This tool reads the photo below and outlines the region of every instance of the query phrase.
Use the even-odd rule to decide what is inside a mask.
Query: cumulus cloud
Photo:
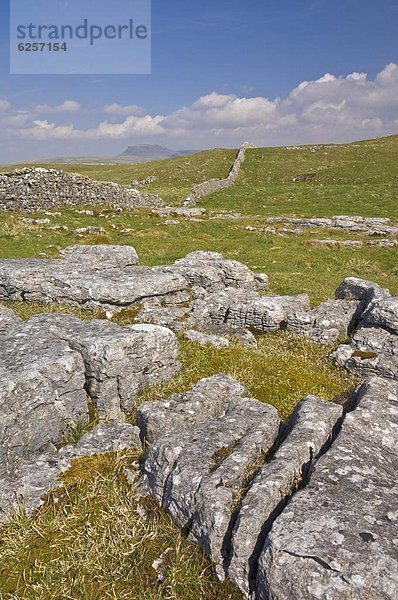
[[[36,140],[84,140],[88,142],[127,140],[162,142],[194,147],[203,147],[215,145],[236,145],[245,139],[259,145],[338,141],[397,132],[398,114],[398,64],[390,63],[372,80],[364,72],[354,72],[343,77],[327,73],[318,79],[300,82],[285,98],[248,97],[212,92],[166,115],[147,115],[135,105],[108,104],[100,110],[110,117],[100,121],[94,127],[82,128],[72,123],[57,123],[53,113],[67,113],[71,116],[81,110],[79,103],[69,100],[55,107],[40,106],[32,109],[31,113],[43,113],[43,118],[29,118],[29,111],[14,113],[6,101],[0,101],[0,110],[8,116],[8,123],[0,114],[0,120],[8,136]]]
[[[80,103],[72,100],[65,100],[62,104],[54,106],[46,105],[39,105],[33,108],[33,112],[38,113],[76,113],[80,111],[81,107]]]

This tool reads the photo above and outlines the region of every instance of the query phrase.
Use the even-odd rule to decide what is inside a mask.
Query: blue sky
[[[9,75],[9,2],[2,0],[0,11],[0,163],[52,155],[114,155],[133,143],[160,143],[174,148],[187,147],[235,146],[247,139],[259,145],[289,144],[356,139],[398,132],[398,0],[211,0],[152,0],[152,74],[111,76]],[[93,14],[97,3],[92,0]]]

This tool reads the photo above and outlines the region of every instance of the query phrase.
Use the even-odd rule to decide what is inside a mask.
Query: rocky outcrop
[[[82,356],[76,351],[72,350],[68,343],[44,332],[40,337],[28,337],[19,331],[22,325],[0,340],[0,478],[10,475],[23,462],[39,454],[50,444],[60,444],[72,423],[85,423],[89,420],[85,387],[85,369]]]
[[[341,336],[347,336],[357,326],[358,314],[361,310],[360,303],[357,301],[336,299],[324,302],[316,308],[295,314],[287,321],[287,329],[299,334],[304,335],[319,343],[326,344],[334,344]]]
[[[267,285],[267,276],[254,274],[245,266],[215,253],[195,252],[167,267],[142,268],[132,247],[77,246],[64,249],[61,260],[0,260],[0,295],[8,298],[53,300],[96,306],[144,305],[136,319],[169,324],[196,342],[227,345],[233,334],[246,343],[257,343],[248,327],[267,333],[285,328],[321,343],[334,343],[340,336],[349,337],[333,354],[335,361],[360,376],[382,375],[366,380],[345,407],[310,396],[299,402],[290,420],[282,425],[275,408],[250,397],[240,382],[221,374],[202,380],[188,392],[141,405],[136,413],[138,429],[121,423],[103,424],[72,447],[56,450],[74,423],[88,423],[87,394],[103,418],[121,419],[132,410],[140,389],[169,379],[178,369],[178,344],[173,332],[159,325],[144,324],[122,327],[106,320],[83,321],[68,315],[38,315],[23,323],[9,310],[0,311],[0,408],[0,518],[5,519],[12,508],[22,501],[29,513],[41,504],[43,495],[59,484],[61,475],[74,457],[128,447],[141,448],[138,433],[146,451],[141,464],[142,480],[153,497],[214,562],[219,577],[231,577],[246,596],[257,600],[394,599],[398,594],[396,539],[398,451],[398,299],[373,282],[348,277],[336,290],[336,298],[311,309],[308,296],[262,296],[259,291]]]
[[[288,425],[284,440],[270,461],[263,465],[253,479],[241,504],[232,535],[232,549],[227,570],[228,575],[246,595],[254,589],[258,559],[275,515],[282,511],[288,500],[307,479],[311,467],[322,451],[327,443],[331,441],[332,433],[343,412],[343,407],[310,395],[298,404]]]
[[[381,288],[375,283],[354,278],[347,278],[339,287],[336,292],[336,296],[342,298],[354,298],[360,302],[360,318],[356,328],[351,337],[337,348],[332,354],[332,358],[336,364],[363,378],[375,375],[379,375],[388,379],[398,379],[398,297],[391,297],[388,290]]]
[[[339,366],[343,366],[353,373],[362,377],[366,377],[376,374],[388,379],[398,380],[398,297],[392,297],[384,299],[373,301],[365,312],[358,328],[348,342],[339,346],[332,354],[332,358]]]
[[[73,460],[78,458],[128,449],[134,449],[140,452],[141,448],[138,428],[126,423],[115,422],[98,424],[93,430],[86,434],[74,445],[66,445],[58,451],[54,448],[21,465],[12,476],[4,480],[0,480],[0,522],[6,520],[12,510],[23,507],[26,514],[30,514],[43,504],[43,497],[54,489],[63,486],[60,477],[70,467]]]
[[[202,198],[215,192],[229,187],[234,184],[239,174],[242,163],[244,162],[246,150],[255,147],[248,143],[247,142],[242,144],[227,178],[223,179],[213,179],[197,185],[193,188],[189,196],[185,202],[186,205],[193,205]]]
[[[398,225],[392,225],[390,219],[386,218],[382,218],[351,216],[332,216],[334,217],[308,218],[269,217],[264,220],[266,225],[293,225],[299,228],[327,228],[355,232],[360,232],[366,235],[398,235]]]
[[[260,284],[253,273],[244,265],[236,261],[226,260],[219,253],[203,252],[194,252],[169,267],[146,267],[138,266],[138,257],[133,247],[123,246],[83,246],[68,247],[62,251],[63,259],[0,259],[0,301],[15,300],[62,303],[92,308],[102,307],[112,311],[142,303],[154,305],[179,305],[201,295],[230,286],[246,290],[255,289]]]
[[[139,265],[139,258],[135,249],[131,246],[94,245],[74,245],[66,248],[60,251],[60,256],[65,259],[70,263],[81,268],[86,266],[91,271],[100,271],[108,269],[124,269],[131,266],[135,266]]]
[[[186,396],[172,397],[156,406],[153,419],[151,405],[143,406],[137,421],[144,436],[152,438],[155,430],[159,432],[145,459],[143,466],[144,477],[151,492],[180,527],[189,529],[190,535],[212,559],[220,576],[224,575],[223,564],[225,551],[225,539],[229,531],[233,514],[233,506],[245,484],[249,472],[262,453],[267,453],[273,445],[279,429],[279,421],[276,410],[270,406],[247,397],[243,388],[229,378],[217,376],[215,378],[202,382]],[[202,413],[202,400],[204,396],[206,404]]]
[[[332,600],[348,599],[391,600],[398,595],[398,555],[396,543],[396,524],[398,512],[397,476],[398,468],[398,389],[396,384],[375,378],[364,384],[359,390],[357,407],[346,418],[339,434],[329,451],[317,462],[308,485],[294,497],[274,523],[265,543],[258,570],[256,597],[260,600],[278,600],[297,599],[319,600],[325,598]]]
[[[22,498],[28,508],[34,508],[40,504],[41,495],[53,487],[60,472],[66,469],[70,458],[91,452],[112,448],[112,434],[119,441],[126,439],[124,433],[138,435],[136,430],[122,424],[97,428],[95,436],[88,434],[75,449],[63,449],[57,454],[56,447],[64,441],[73,426],[87,424],[89,419],[88,398],[92,399],[101,419],[124,420],[124,413],[131,412],[134,400],[142,388],[164,382],[179,370],[177,338],[169,329],[152,325],[135,325],[124,327],[103,320],[83,321],[68,315],[46,314],[33,317],[28,322],[16,322],[8,334],[0,338],[0,519]]]
[[[308,295],[284,296],[262,296],[256,291],[248,291],[227,287],[222,291],[211,294],[194,302],[192,306],[192,311],[188,321],[199,326],[203,323],[221,324],[225,323],[232,326],[245,327],[252,327],[267,332],[275,331],[282,328],[286,328],[287,323],[297,314],[310,309],[309,299]]]
[[[210,346],[218,348],[224,348],[229,346],[229,342],[227,338],[220,336],[203,333],[195,330],[189,330],[185,332],[185,337],[190,341],[198,344],[204,346]]]
[[[58,355],[62,356],[59,346],[63,347],[65,355],[73,357],[80,366],[74,365],[74,378],[80,373],[80,384],[72,379],[72,389],[80,389],[84,406],[86,401],[83,389],[88,393],[101,416],[112,419],[122,418],[124,413],[131,411],[133,402],[142,388],[149,385],[156,385],[168,379],[178,371],[180,365],[177,360],[178,344],[176,337],[169,329],[152,325],[135,325],[122,327],[104,320],[81,321],[74,316],[51,314],[36,316],[15,328],[7,338],[2,338],[2,347],[1,354],[5,354],[10,365],[14,364],[19,365],[25,359],[29,368],[29,358],[32,352],[38,351],[37,367],[40,371],[40,345],[48,345],[49,361],[53,356],[55,363]],[[49,393],[65,395],[61,387],[59,393],[56,389]],[[20,347],[25,354],[20,355]],[[55,389],[58,382],[54,379]]]
[[[201,382],[187,393],[141,406],[136,417],[141,436],[150,446],[141,465],[147,487],[176,523],[189,534],[212,560],[221,579],[226,575],[235,581],[246,597],[261,600],[279,600],[367,598],[395,598],[398,591],[397,569],[398,561],[394,536],[397,505],[398,427],[398,388],[396,383],[376,378],[368,380],[356,392],[354,409],[345,415],[341,406],[310,395],[299,403],[288,423],[281,428],[275,410],[248,397],[240,384],[228,377],[218,375]]]
[[[241,290],[255,290],[258,286],[255,274],[253,274],[247,266],[232,260],[226,260],[220,253],[210,252],[199,251],[192,252],[185,257],[176,261],[170,269],[172,273],[176,273],[184,277],[190,287],[195,289],[195,295],[201,295],[229,287],[235,288]]]
[[[53,169],[35,168],[24,168],[0,175],[0,210],[19,210],[27,212],[63,206],[106,205],[130,209],[159,207],[165,205],[158,195],[142,195],[137,189],[120,186],[114,183],[97,182],[83,176]]]
[[[206,213],[206,211],[204,208],[196,207],[172,207],[168,206],[166,207],[152,210],[151,212],[161,217],[174,216],[179,216],[191,218],[199,217]]]

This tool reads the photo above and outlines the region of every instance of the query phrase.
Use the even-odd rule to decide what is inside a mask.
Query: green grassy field
[[[50,225],[34,225],[22,222],[23,213],[0,213],[0,257],[56,256],[61,248],[78,243],[132,244],[137,250],[144,265],[168,264],[194,250],[214,250],[270,275],[271,293],[282,294],[308,292],[314,305],[334,295],[334,290],[346,275],[371,279],[398,294],[397,248],[360,247],[323,247],[312,244],[315,238],[368,240],[364,236],[320,229],[300,235],[269,235],[245,230],[247,226],[261,227],[266,216],[329,216],[338,214],[388,217],[398,223],[398,136],[324,148],[312,153],[308,146],[300,149],[266,148],[249,150],[236,185],[206,198],[200,204],[208,210],[200,222],[180,218],[177,225],[165,225],[165,220],[147,211],[116,213],[112,208],[93,208],[93,215],[81,214],[75,209],[55,209],[61,216],[48,216]],[[0,599],[10,600],[71,598],[84,600],[112,598],[117,599],[238,599],[242,596],[229,584],[221,585],[201,552],[180,535],[163,513],[150,503],[146,508],[146,520],[133,496],[127,490],[120,467],[126,457],[113,456],[89,461],[82,470],[77,464],[66,477],[68,490],[55,506],[50,502],[35,518],[18,517],[3,530],[0,542]],[[330,348],[284,333],[258,337],[258,349],[244,349],[234,343],[230,349],[206,349],[180,339],[183,368],[180,374],[164,386],[144,391],[138,402],[164,397],[188,389],[202,377],[222,371],[238,378],[256,398],[275,405],[284,419],[299,400],[309,392],[342,402],[357,381],[329,362]],[[156,174],[156,181],[143,189],[160,194],[168,204],[180,205],[193,185],[207,179],[226,177],[236,152],[218,149],[191,156],[137,165],[52,165],[58,169],[81,173],[96,179],[128,185],[133,180]],[[163,580],[159,582],[151,562],[170,547]],[[18,304],[13,307],[24,319],[37,312],[49,311],[48,306]],[[90,225],[103,227],[103,234],[78,236],[73,230]],[[314,182],[292,183],[293,176],[309,172],[316,173]],[[228,220],[212,219],[219,213],[242,213],[242,218]],[[132,312],[115,318],[120,324],[132,322]],[[103,316],[74,310],[81,317]],[[53,225],[68,228],[57,232],[49,228]],[[49,308],[70,311],[68,307]],[[28,216],[47,216],[43,212]]]

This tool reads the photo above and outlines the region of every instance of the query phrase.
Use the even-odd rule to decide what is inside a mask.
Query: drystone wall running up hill
[[[194,187],[185,202],[186,205],[194,205],[202,198],[210,194],[227,188],[234,184],[239,174],[241,166],[245,159],[246,150],[255,147],[251,144],[246,142],[242,144],[227,178],[223,179],[213,179],[199,184]]]
[[[398,298],[371,282],[349,277],[337,288],[336,297],[311,310],[308,296],[266,296],[267,275],[252,273],[246,266],[213,253],[195,252],[167,267],[142,268],[132,247],[76,246],[66,249],[59,260],[3,260],[0,264],[0,298],[68,302],[85,306],[105,306],[111,312],[123,306],[143,306],[136,319],[147,324],[120,327],[105,320],[83,321],[67,315],[39,315],[24,323],[8,308],[0,308],[0,517],[6,520],[12,507],[23,504],[29,513],[41,504],[43,495],[59,484],[59,477],[74,457],[126,448],[145,449],[138,475],[141,488],[154,497],[170,516],[212,560],[219,578],[230,577],[248,598],[256,600],[394,600],[398,595],[398,360]],[[239,382],[222,374],[202,380],[188,392],[139,406],[135,427],[122,422],[124,414],[131,411],[140,388],[168,379],[179,370],[177,338],[170,328],[183,332],[195,342],[219,345],[234,337],[244,344],[256,343],[248,327],[264,332],[287,329],[321,343],[335,343],[343,336],[347,341],[332,352],[332,359],[363,379],[345,407],[311,395],[301,400],[287,423],[281,423],[275,408],[252,398]],[[107,423],[102,423],[76,444],[56,450],[72,423],[88,422],[87,394]]]
[[[114,183],[104,183],[93,181],[86,177],[53,169],[35,168],[24,168],[0,175],[0,210],[19,210],[30,212],[50,208],[66,206],[99,205],[109,205],[128,209],[161,207],[165,204],[157,195],[144,195],[138,189],[122,187]]]

